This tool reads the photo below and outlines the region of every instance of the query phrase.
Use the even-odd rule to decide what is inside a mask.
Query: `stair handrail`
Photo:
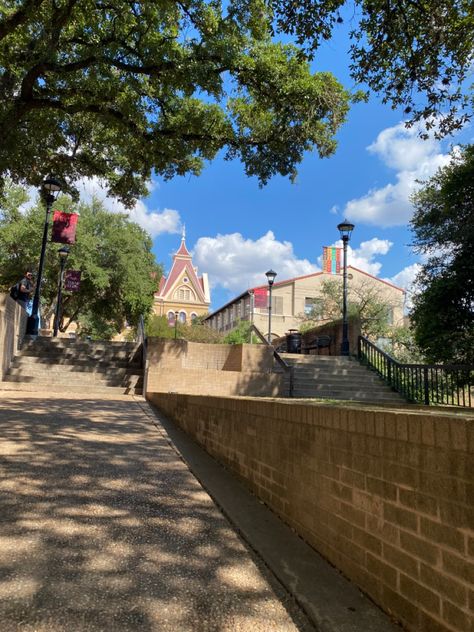
[[[251,324],[250,333],[255,333],[262,343],[266,345],[272,349],[274,358],[283,369],[289,376],[289,397],[293,397],[294,389],[294,367],[285,362],[285,361],[276,350],[255,325],[256,324]]]
[[[391,388],[404,396],[407,400],[418,404],[431,405],[449,405],[463,407],[472,407],[473,403],[474,375],[474,365],[465,365],[401,363],[363,336],[358,336],[358,355],[359,361],[377,372],[388,384]]]

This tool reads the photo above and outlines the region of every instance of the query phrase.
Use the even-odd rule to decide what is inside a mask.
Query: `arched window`
[[[179,314],[179,322],[183,323],[184,325],[186,322],[187,316],[185,311],[181,311]]]
[[[169,311],[167,315],[168,323],[171,327],[172,325],[173,327],[175,318],[175,314],[173,311]]]
[[[185,302],[195,301],[196,297],[194,291],[190,288],[186,286],[181,286],[175,290],[174,295],[174,299],[181,301],[187,301]]]
[[[193,322],[197,319],[198,315],[196,313],[192,312],[190,316],[191,320],[191,322]]]

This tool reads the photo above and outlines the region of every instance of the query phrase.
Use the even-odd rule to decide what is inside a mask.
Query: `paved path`
[[[220,632],[299,631],[308,632],[314,628],[246,547],[171,446],[163,429],[146,414],[146,403],[126,397],[103,400],[4,394],[0,394],[0,632],[120,632],[124,631],[159,632]]]

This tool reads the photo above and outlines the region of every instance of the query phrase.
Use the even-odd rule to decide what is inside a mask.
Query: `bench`
[[[324,348],[329,348],[329,356],[330,354],[330,346],[332,341],[332,337],[327,335],[317,336],[310,345],[304,345],[302,348],[302,353],[308,354],[312,350],[316,350],[319,355],[319,349]]]

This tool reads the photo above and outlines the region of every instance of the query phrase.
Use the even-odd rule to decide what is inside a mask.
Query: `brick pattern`
[[[147,350],[147,367],[146,388],[147,392],[172,392],[229,396],[236,395],[275,396],[284,395],[283,374],[272,374],[273,352],[263,345],[213,345],[189,342],[184,340],[149,339]]]
[[[9,368],[16,351],[17,347],[21,342],[26,328],[27,313],[7,294],[0,294],[0,345],[1,379],[3,379]]]
[[[276,402],[246,398],[205,397],[193,395],[152,394],[148,398],[191,435],[211,454],[244,480],[249,487],[308,542],[372,597],[382,607],[414,632],[472,632],[474,627],[474,415],[467,413],[450,414],[441,411],[399,410]]]

